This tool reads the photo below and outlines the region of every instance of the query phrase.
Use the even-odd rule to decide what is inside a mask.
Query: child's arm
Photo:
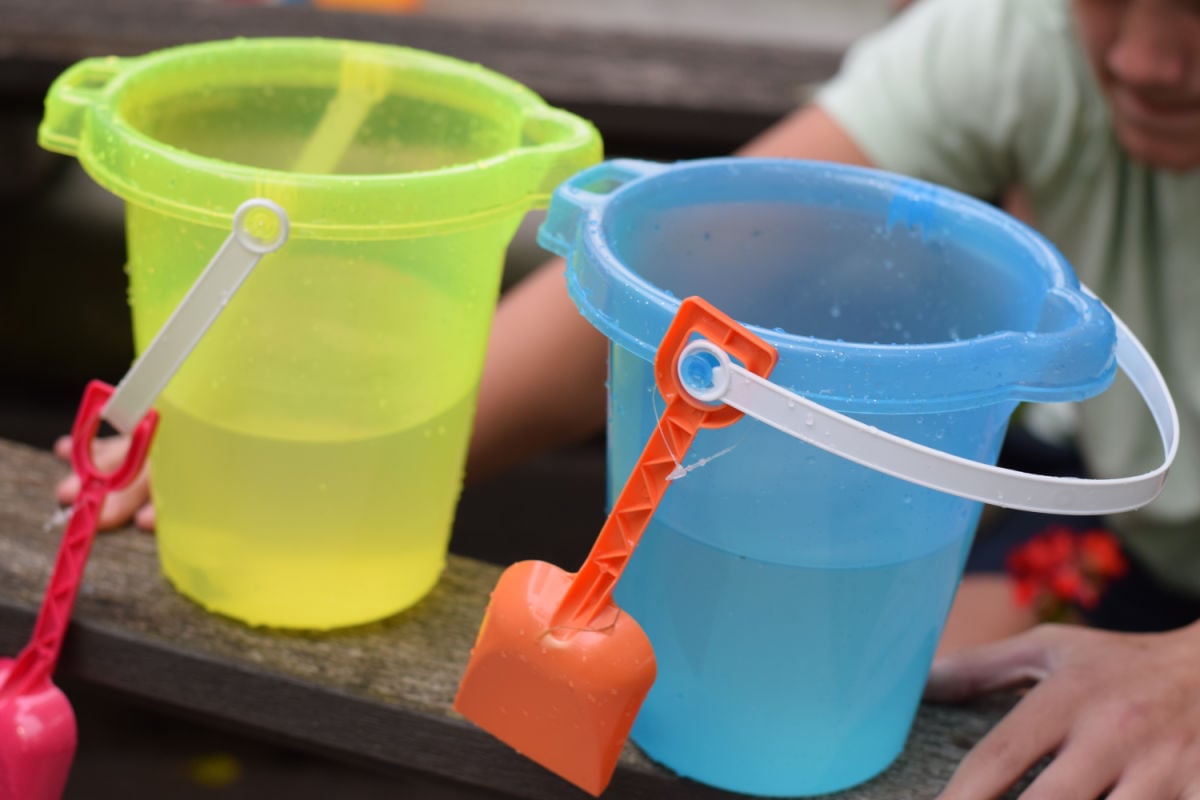
[[[602,429],[605,414],[606,338],[579,314],[566,292],[563,260],[555,258],[543,265],[505,295],[496,312],[482,377],[473,435],[467,460],[467,481],[474,482],[561,445],[584,439]]]

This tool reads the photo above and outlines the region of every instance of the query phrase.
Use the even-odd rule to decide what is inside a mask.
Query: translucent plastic
[[[669,165],[614,161],[575,176],[557,192],[539,240],[568,258],[568,287],[581,312],[610,338],[609,486],[621,486],[662,410],[650,362],[681,297],[698,294],[779,349],[779,362],[768,380],[877,428],[957,456],[994,463],[1012,412],[1021,400],[1076,400],[1104,390],[1115,376],[1114,325],[1104,306],[1081,290],[1071,268],[1043,238],[998,211],[954,192],[876,171],[796,161],[718,159]],[[727,789],[772,796],[812,795],[844,789],[885,769],[903,746],[981,508],[980,503],[940,493],[858,466],[747,417],[729,428],[701,431],[616,588],[615,600],[647,631],[658,659],[658,677],[633,728],[632,738],[651,756],[683,775]]]
[[[324,629],[382,618],[412,605],[435,583],[443,566],[483,356],[506,246],[527,209],[544,203],[560,180],[599,159],[600,141],[592,125],[547,105],[521,85],[473,64],[394,46],[315,39],[244,39],[181,47],[126,59],[89,59],[67,70],[51,88],[39,137],[45,147],[74,155],[98,182],[127,201],[128,270],[136,347],[145,348],[228,233],[234,210],[248,197],[265,197],[287,210],[291,226],[287,247],[265,258],[164,393],[158,405],[163,420],[151,461],[163,568],[178,589],[210,609],[261,625]]]

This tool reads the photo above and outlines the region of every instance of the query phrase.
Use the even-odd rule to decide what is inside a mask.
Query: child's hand
[[[1067,625],[1044,625],[1010,639],[943,657],[934,665],[926,691],[926,700],[956,702],[990,690],[1036,682],[1013,710],[964,759],[939,800],[988,800],[999,796],[1045,755],[1054,759],[1021,795],[1021,799],[1092,800],[1105,795],[1113,800],[1171,800],[1200,797],[1200,643],[1200,623],[1161,634],[1120,634]]]
[[[155,512],[151,503],[148,471],[144,466],[140,473],[125,489],[110,493],[105,500],[98,522],[98,529],[105,530],[122,527],[132,521],[140,528],[151,530],[155,527]],[[114,469],[125,456],[129,445],[129,439],[126,435],[97,439],[93,446],[93,457],[97,467],[105,471]],[[59,502],[69,505],[74,503],[80,489],[80,481],[73,473],[57,485],[56,492]],[[70,436],[62,436],[55,442],[54,451],[59,458],[70,462],[72,441]]]

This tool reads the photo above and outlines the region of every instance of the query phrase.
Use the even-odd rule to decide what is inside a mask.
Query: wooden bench
[[[158,570],[153,535],[127,530],[100,536],[95,544],[60,665],[59,676],[152,704],[172,714],[203,720],[253,736],[400,775],[414,771],[519,797],[552,800],[584,795],[465,721],[450,708],[490,591],[502,567],[452,553],[440,585],[415,608],[382,622],[330,633],[291,633],[257,629],[206,612],[174,591]],[[28,639],[61,532],[43,529],[54,508],[52,486],[65,469],[50,453],[0,440],[0,652],[13,655]],[[883,776],[837,796],[846,800],[899,800],[935,797],[963,755],[1011,705],[1012,697],[1000,697],[967,707],[922,706],[905,752]],[[732,795],[681,779],[651,763],[630,744],[624,754],[607,796],[614,798],[720,798]],[[463,532],[465,538],[508,533],[506,521],[470,492],[464,500],[466,519],[491,530]],[[511,496],[523,480],[549,485],[565,470],[551,460],[522,473],[515,484],[499,486],[491,496]],[[580,486],[562,487],[567,496],[578,496]]]

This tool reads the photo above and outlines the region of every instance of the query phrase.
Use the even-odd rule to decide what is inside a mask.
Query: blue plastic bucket
[[[609,486],[621,488],[662,411],[650,362],[683,296],[699,295],[752,329],[780,350],[772,381],[872,426],[965,458],[994,463],[1011,415],[1020,401],[1077,401],[1106,389],[1115,373],[1113,320],[1105,309],[1082,290],[1066,260],[1038,234],[989,206],[952,191],[877,171],[806,162],[730,158],[673,164],[615,160],[578,174],[558,189],[540,234],[541,244],[568,258],[567,286],[581,313],[610,338]],[[860,783],[884,769],[903,748],[981,510],[981,503],[925,489],[847,461],[746,417],[731,427],[701,431],[682,465],[695,467],[670,487],[616,590],[617,603],[643,626],[655,649],[659,675],[635,723],[632,738],[651,757],[686,777],[735,791],[774,796],[817,795]]]

